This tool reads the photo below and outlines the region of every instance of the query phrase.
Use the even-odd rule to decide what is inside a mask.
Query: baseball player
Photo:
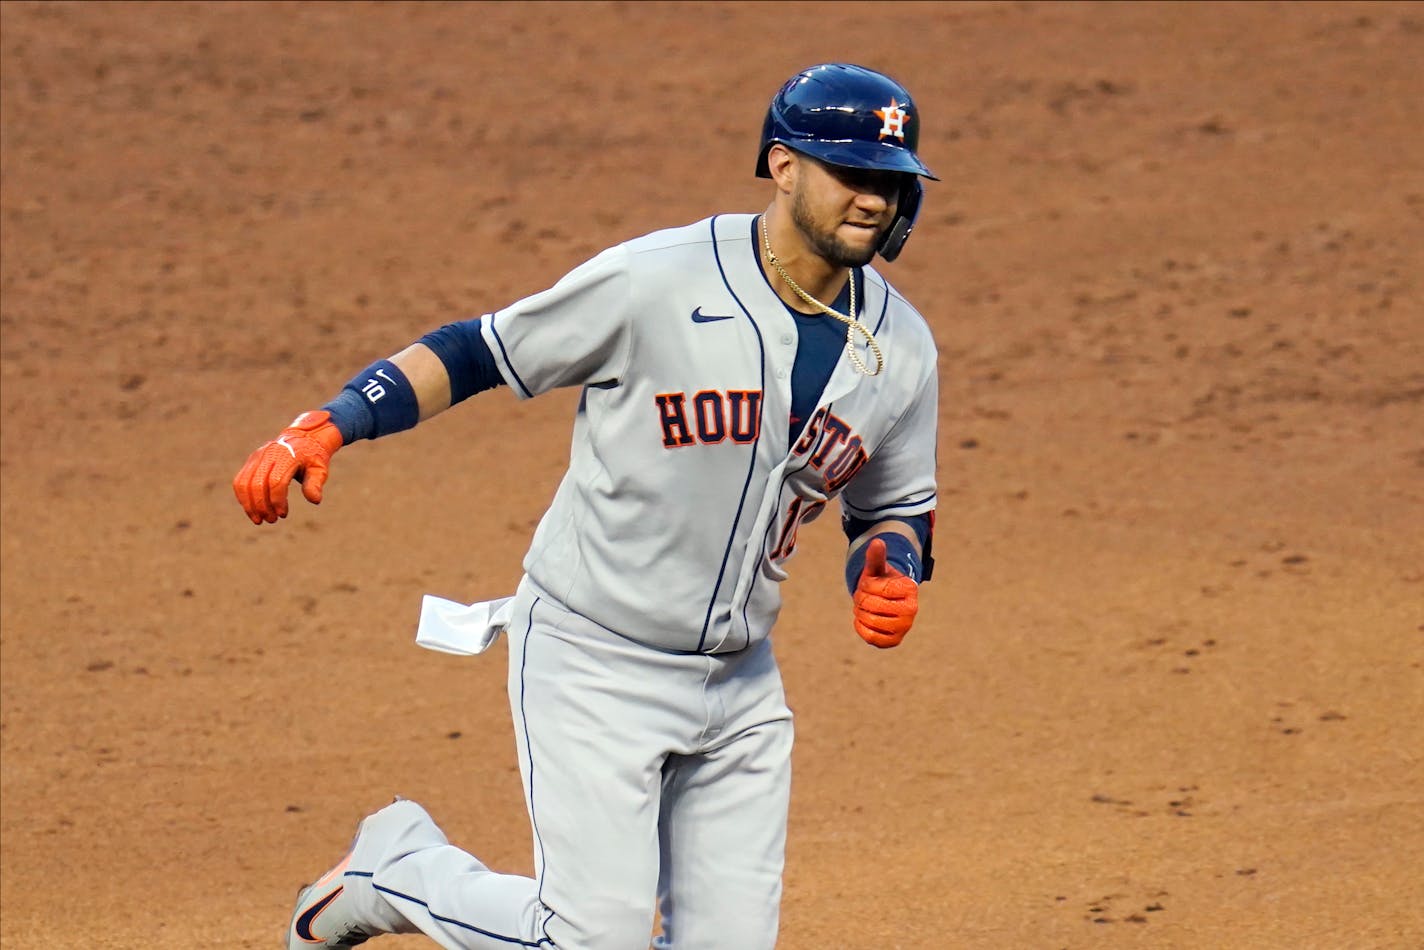
[[[480,391],[506,385],[522,400],[566,385],[581,387],[568,470],[534,536],[508,620],[508,689],[535,855],[535,878],[499,874],[450,843],[418,803],[400,799],[361,822],[348,855],[299,896],[287,933],[288,947],[348,947],[381,933],[423,932],[446,948],[645,948],[661,911],[660,948],[772,948],[778,928],[793,728],[769,638],[799,531],[837,497],[849,545],[845,575],[855,632],[877,648],[898,646],[916,617],[918,584],[930,574],[937,414],[936,346],[923,319],[869,262],[898,256],[913,226],[929,170],[916,155],[920,115],[904,86],[879,72],[848,64],[823,64],[796,74],[773,96],[755,172],[773,183],[771,204],[760,214],[727,214],[627,241],[598,254],[543,291],[476,319],[450,324],[361,372],[323,410],[305,412],[250,457],[233,482],[237,497],[255,525],[286,517],[292,478],[312,504],[320,502],[331,456],[346,444],[407,429]]]

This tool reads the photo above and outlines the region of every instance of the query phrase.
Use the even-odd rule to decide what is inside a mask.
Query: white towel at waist
[[[467,605],[427,594],[422,601],[416,637],[417,644],[428,649],[460,655],[477,655],[487,650],[507,627],[511,618],[512,596]]]

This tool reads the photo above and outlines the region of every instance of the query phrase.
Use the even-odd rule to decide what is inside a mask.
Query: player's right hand
[[[301,482],[304,497],[313,504],[320,504],[330,458],[343,444],[343,437],[325,410],[301,413],[278,437],[255,450],[234,478],[233,488],[239,502],[254,524],[274,523],[288,514],[287,491],[293,477]]]
[[[865,564],[853,597],[855,630],[867,643],[882,649],[898,646],[911,627],[917,613],[918,585],[916,581],[888,564],[885,541],[874,537],[867,546]]]

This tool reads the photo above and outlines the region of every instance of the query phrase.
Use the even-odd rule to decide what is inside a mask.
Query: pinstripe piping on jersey
[[[717,222],[722,215],[715,215],[710,221],[711,245],[719,273],[727,290],[748,320],[756,334],[760,355],[760,369],[761,375],[759,387],[763,394],[758,407],[758,423],[757,436],[750,446],[750,462],[717,577],[711,593],[696,651],[703,652],[712,615],[726,570],[731,551],[735,543],[737,530],[745,507],[748,490],[757,465],[757,456],[766,408],[765,388],[766,366],[765,344],[758,324],[734,290],[721,260],[717,229]]]
[[[504,342],[500,336],[495,321],[495,315],[491,313],[489,323],[491,332],[499,346],[505,365],[523,393],[525,398],[532,398],[532,394],[528,388],[523,382],[513,365],[510,359]]]
[[[810,466],[810,461],[824,439],[828,437],[828,431],[823,427],[806,451],[803,463],[800,467],[784,472],[776,494],[779,499],[787,482],[795,475]],[[763,573],[757,569],[752,578],[742,605],[741,615],[748,647],[750,639],[750,622],[747,616],[756,587]],[[760,545],[760,557],[765,558],[767,551],[767,541],[771,538],[778,538],[783,526],[779,517],[769,523]],[[882,292],[882,307],[872,332],[879,333],[888,312],[889,289],[882,277],[878,284]],[[862,293],[867,279],[864,269],[859,269],[862,276]],[[829,413],[835,401],[825,404],[825,410]],[[788,446],[788,452],[794,451],[795,442]],[[851,280],[855,280],[855,271],[851,271]],[[752,229],[755,235],[755,222]]]
[[[525,678],[530,641],[532,637],[532,616],[541,599],[536,596],[530,606],[521,650],[520,669],[520,705],[521,727],[524,733],[525,752],[528,765],[529,809],[532,830],[539,850],[539,876],[537,892],[537,899],[541,905],[546,868],[545,861],[544,845],[539,831],[535,803],[535,776],[532,746],[530,739],[525,702],[526,693]],[[528,946],[537,946],[544,943],[551,943],[547,933],[547,924],[552,915],[545,920],[542,928],[544,935],[539,944],[524,944]]]
[[[823,427],[805,453],[805,460],[799,468],[785,472],[778,487],[778,499],[784,490],[788,480],[808,467],[820,444],[828,435],[828,431]],[[758,569],[749,585],[741,613],[748,644],[750,639],[750,622],[747,614],[757,585],[761,579],[762,572]],[[887,314],[890,296],[888,284],[881,278],[876,283],[882,291],[882,307],[872,332],[879,335]],[[783,525],[778,517],[772,520],[763,536],[760,549],[763,559],[767,552],[767,541],[772,538],[778,538]],[[869,296],[864,289],[869,280],[864,269],[854,269],[851,274],[850,280],[855,280],[855,270],[860,270],[862,281],[862,293],[865,298]],[[829,413],[835,402],[829,402],[824,408]],[[794,452],[795,442],[788,446],[788,452]],[[829,498],[822,504],[829,504]],[[752,229],[755,235],[755,222]]]
[[[545,936],[534,942],[526,941],[520,938],[495,933],[456,919],[440,915],[431,910],[428,903],[416,897],[373,883],[373,888],[380,892],[418,905],[424,908],[432,919],[464,929],[492,939],[516,946],[534,948],[547,946],[551,948],[555,946],[551,938]]]
[[[879,334],[883,325],[885,319],[888,312],[888,303],[891,295],[889,287],[882,276],[879,282],[882,293],[882,309],[875,325],[872,331],[873,334]],[[863,296],[868,297],[864,292],[864,286],[865,280],[863,276],[862,283],[862,292]],[[863,269],[861,274],[864,275]]]
[[[868,518],[873,518],[878,515],[888,515],[902,509],[922,506],[925,502],[937,500],[937,491],[929,491],[918,497],[908,499],[902,502],[868,511],[856,508],[854,510],[858,516],[864,516]]]

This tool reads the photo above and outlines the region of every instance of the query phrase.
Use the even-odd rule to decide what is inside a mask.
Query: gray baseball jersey
[[[839,497],[846,512],[862,519],[921,514],[936,507],[937,351],[924,320],[876,270],[867,266],[859,317],[875,334],[887,362],[883,373],[867,378],[842,357],[794,446],[788,440],[792,369],[798,340],[795,322],[764,276],[749,214],[720,216],[617,244],[569,273],[553,287],[482,318],[481,329],[505,379],[521,399],[563,386],[584,387],[574,427],[570,466],[535,534],[523,567],[533,580],[572,611],[636,641],[668,651],[719,653],[743,649],[767,637],[781,607],[780,586],[800,525],[816,518],[831,498]],[[875,357],[857,340],[862,357],[873,366]]]

